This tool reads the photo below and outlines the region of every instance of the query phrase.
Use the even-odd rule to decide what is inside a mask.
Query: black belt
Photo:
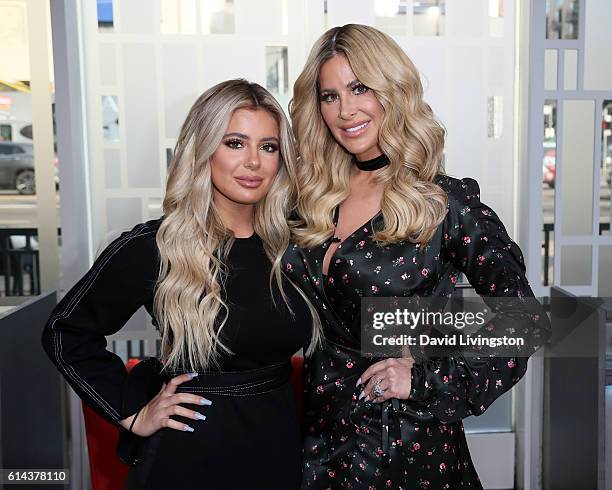
[[[272,392],[289,382],[291,378],[291,363],[287,361],[282,363],[251,370],[224,372],[199,372],[197,377],[178,386],[176,391],[186,393],[200,393],[223,396],[253,396]],[[184,373],[175,371],[164,372],[164,376],[166,380]]]
[[[290,361],[253,370],[225,372],[199,372],[197,377],[178,386],[176,392],[203,393],[210,395],[245,397],[269,393],[281,387],[290,381],[292,369]],[[124,390],[128,396],[132,390],[134,394],[124,400],[124,409],[126,416],[134,412],[145,404],[158,393],[162,383],[187,371],[164,371],[160,373],[162,366],[158,358],[149,358],[136,366],[132,369]],[[125,430],[121,430],[117,450],[118,457],[126,464],[133,465],[137,462],[138,448],[144,439]],[[147,385],[148,389],[142,389],[143,385]]]

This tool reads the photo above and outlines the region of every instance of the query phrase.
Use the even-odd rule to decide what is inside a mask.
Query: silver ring
[[[377,397],[382,397],[385,391],[380,385],[380,381],[378,381],[375,385],[373,390],[373,394]]]

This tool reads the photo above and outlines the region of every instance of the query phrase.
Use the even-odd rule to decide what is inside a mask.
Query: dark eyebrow
[[[225,133],[224,138],[231,137],[237,137],[246,140],[250,140],[249,136],[245,134],[237,132],[233,132],[229,133]],[[279,139],[275,137],[269,136],[270,137],[265,137],[260,139],[261,142],[267,142],[271,141],[276,143],[279,144]]]
[[[361,82],[357,79],[347,82],[346,87],[349,88],[349,89],[353,87],[357,84],[361,84],[363,82]],[[335,93],[336,91],[335,89],[331,89],[321,88],[319,93],[323,93],[327,92],[331,93]]]
[[[247,140],[251,139],[248,137],[250,136],[240,133],[236,132],[232,132],[230,133],[226,133],[224,136],[224,138],[229,137],[237,137]]]

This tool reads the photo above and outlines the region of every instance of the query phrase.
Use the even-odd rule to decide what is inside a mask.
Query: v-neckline
[[[323,269],[325,261],[325,257],[330,246],[333,242],[331,241],[333,237],[328,239],[325,243],[327,244],[321,263],[321,274],[324,280],[323,288],[327,282],[332,264],[336,255],[343,245],[351,238],[369,224],[371,233],[373,226],[373,221],[379,217],[382,213],[382,208],[373,216],[358,227],[354,229],[351,233],[347,235],[345,239],[339,242],[338,245],[330,257],[326,274]],[[339,220],[340,204],[338,204],[335,209],[332,221],[336,228]]]

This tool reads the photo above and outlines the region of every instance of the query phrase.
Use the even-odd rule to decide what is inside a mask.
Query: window
[[[235,33],[234,0],[209,0],[201,4],[202,33],[207,34],[231,34]]]
[[[579,6],[578,0],[546,0],[546,39],[578,39],[578,28]]]
[[[288,92],[288,50],[286,46],[266,46],[266,88],[274,94],[284,94]]]
[[[11,125],[7,124],[0,124],[0,141],[12,141],[12,129]]]
[[[112,30],[114,24],[113,5],[113,0],[97,0],[97,5],[98,27],[102,30]]]
[[[439,36],[444,35],[445,27],[445,0],[426,0],[422,1],[415,1],[413,4],[413,18],[414,34],[422,36]]]

